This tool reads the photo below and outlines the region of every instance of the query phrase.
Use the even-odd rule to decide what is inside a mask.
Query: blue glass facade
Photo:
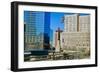
[[[25,33],[24,35],[25,37],[24,41],[25,39],[25,43],[26,47],[25,45],[26,50],[29,49],[49,49],[49,45],[50,33],[50,13],[48,12],[40,12],[28,11],[24,11],[24,20],[25,26],[24,25],[25,30],[24,34]]]
[[[47,48],[46,45],[49,47],[50,45],[49,46],[50,38],[50,13],[49,12],[45,12],[44,21],[44,47]]]

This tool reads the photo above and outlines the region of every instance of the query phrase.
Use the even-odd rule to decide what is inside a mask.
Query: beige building
[[[90,32],[90,15],[82,15],[84,16],[79,16],[79,31],[82,32]]]
[[[79,14],[72,14],[70,15],[65,15],[64,18],[64,31],[67,32],[76,32],[78,30],[78,26],[77,26],[79,23],[78,19],[79,21]]]
[[[90,49],[90,33],[86,32],[88,33],[84,32],[62,32],[61,35],[61,46],[63,50],[72,49],[76,49],[74,48],[79,49],[77,48],[82,49],[80,48],[85,49]]]
[[[60,52],[60,46],[61,48],[60,40],[58,40],[58,32],[55,32],[55,42],[54,40],[55,46],[54,44],[55,48],[55,52]]]
[[[80,48],[86,49],[90,49],[90,15],[81,15],[81,16],[78,14],[73,14],[71,15],[65,15],[64,18],[64,32],[61,33],[61,47],[63,50],[72,49],[76,49],[74,48],[78,49],[82,49]]]
[[[63,31],[58,28],[54,34],[55,34],[54,37],[55,35],[54,42],[55,50],[56,52],[60,52],[61,48],[61,44],[60,39],[61,41],[60,36],[60,35]]]

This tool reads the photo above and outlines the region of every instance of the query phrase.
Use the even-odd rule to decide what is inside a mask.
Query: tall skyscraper
[[[79,24],[78,18],[79,20],[79,14],[72,14],[70,15],[65,15],[64,18],[64,31],[67,32],[75,32],[79,30],[78,28]]]
[[[48,12],[40,12],[28,11],[24,11],[24,15],[25,29],[24,33],[25,39],[25,43],[26,47],[25,45],[26,50],[29,49],[43,49],[47,48],[48,44],[49,45],[50,31],[50,13]]]

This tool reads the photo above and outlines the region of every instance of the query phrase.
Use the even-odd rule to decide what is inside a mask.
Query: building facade
[[[63,31],[59,29],[61,28],[58,28],[55,33],[55,36],[54,41],[55,45],[53,46],[55,46],[55,50],[56,52],[60,52],[61,50],[61,34]]]
[[[79,31],[82,32],[90,32],[90,15],[81,15],[83,16],[79,16]]]
[[[64,32],[61,33],[61,48],[65,50],[70,49],[74,49],[75,51],[75,47],[77,49],[88,49],[89,51],[90,47],[90,15],[83,15],[77,14],[73,14],[71,15],[65,15],[64,18],[64,25],[65,29],[64,27]]]
[[[47,47],[49,45],[50,31],[50,13],[48,12],[40,12],[28,11],[24,11],[24,20],[25,24],[24,25],[24,35],[25,47],[26,51],[28,49],[44,49],[46,44]]]
[[[73,14],[69,15],[65,15],[64,18],[64,31],[67,32],[74,32],[78,31],[78,27],[79,21],[78,22],[79,18],[79,14]]]
[[[62,32],[61,35],[61,46],[63,50],[73,49],[77,48],[75,49],[90,49],[90,33],[88,32]]]

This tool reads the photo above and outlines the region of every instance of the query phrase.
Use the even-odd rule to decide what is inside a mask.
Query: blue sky
[[[61,21],[64,15],[64,13],[59,13],[54,12],[50,13],[51,17],[51,18],[50,22],[51,20],[51,25],[50,26],[52,30],[53,28],[53,31],[57,30],[59,28],[63,30],[64,29],[64,25]]]

